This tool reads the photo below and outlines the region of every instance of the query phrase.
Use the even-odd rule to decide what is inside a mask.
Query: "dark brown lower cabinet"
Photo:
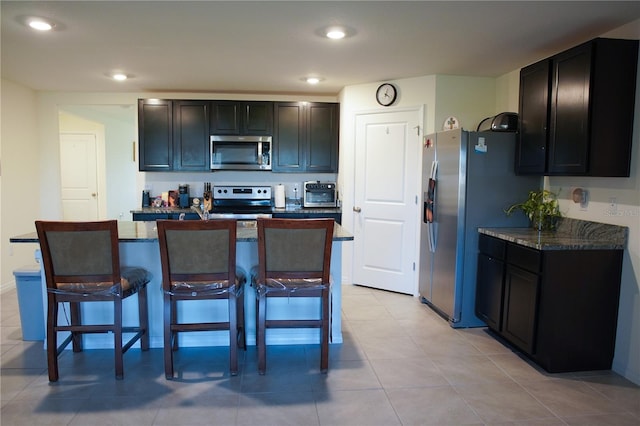
[[[481,253],[478,258],[477,290],[476,291],[476,303],[475,307],[477,316],[484,321],[493,329],[499,330],[502,320],[502,312],[504,288],[504,264],[503,260]]]
[[[539,282],[539,275],[526,271],[510,264],[506,269],[504,291],[503,317],[502,330],[503,335],[516,346],[527,353],[534,353],[535,343],[535,333],[537,321]]]
[[[623,254],[623,250],[538,250],[482,234],[480,235],[476,297],[476,314],[487,323],[488,327],[546,370],[553,373],[562,372],[610,369],[614,354]],[[503,246],[503,251],[494,249]]]

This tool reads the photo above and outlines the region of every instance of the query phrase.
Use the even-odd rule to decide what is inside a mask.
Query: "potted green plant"
[[[514,204],[504,210],[508,216],[517,210],[521,210],[529,219],[532,227],[539,230],[555,230],[558,218],[562,217],[559,207],[556,193],[546,190],[541,190],[537,191],[530,191],[527,199],[523,202]]]

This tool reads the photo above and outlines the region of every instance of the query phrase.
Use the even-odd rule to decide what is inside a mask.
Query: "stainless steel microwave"
[[[210,138],[210,165],[211,170],[264,170],[268,171],[272,170],[272,164],[271,160],[272,152],[272,136],[242,136],[212,135]]]

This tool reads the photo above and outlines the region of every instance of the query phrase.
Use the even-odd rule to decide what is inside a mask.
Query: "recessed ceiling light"
[[[356,32],[353,28],[340,24],[334,24],[319,28],[315,32],[316,35],[324,38],[328,38],[334,40],[339,40],[355,36]]]
[[[54,25],[54,24],[47,21],[41,18],[33,18],[27,21],[27,23],[30,28],[40,31],[49,31],[53,29]]]
[[[324,80],[324,78],[315,76],[309,76],[301,78],[301,80],[309,84],[314,85],[318,84],[319,83]]]
[[[345,31],[339,28],[329,28],[326,33],[326,37],[331,39],[338,40],[344,38],[346,35]]]
[[[128,76],[126,74],[122,73],[114,73],[112,76],[113,79],[117,81],[122,81],[127,80]]]

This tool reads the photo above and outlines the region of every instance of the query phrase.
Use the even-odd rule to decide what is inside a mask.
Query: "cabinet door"
[[[248,135],[271,136],[273,131],[273,102],[251,101],[247,102],[233,101],[213,101],[211,104],[211,134],[220,135]]]
[[[139,99],[138,104],[139,152],[139,171],[168,171],[173,169],[173,148],[172,101],[168,100],[147,100]]]
[[[338,104],[316,103],[311,103],[306,106],[307,128],[306,161],[306,171],[313,172],[337,172],[338,164],[338,143],[339,115]]]
[[[210,170],[209,159],[209,101],[174,101],[174,136],[173,140],[174,146],[174,165],[173,169],[179,171],[206,171]]]
[[[489,327],[499,332],[501,329],[501,321],[504,286],[504,262],[493,257],[481,253],[478,257],[478,264],[475,311],[478,317],[487,323]]]
[[[590,93],[590,115],[589,176],[630,177],[632,155],[637,148],[633,146],[633,129],[634,119],[637,114],[635,102],[639,40],[595,39],[595,56],[592,61],[592,75]]]
[[[520,73],[519,125],[519,134],[516,149],[515,170],[517,174],[530,174],[541,175],[545,173],[546,167],[546,154],[548,134],[549,94],[550,69],[549,60],[544,60],[522,69]]]
[[[587,174],[589,139],[589,99],[592,44],[588,43],[569,50],[553,57],[550,126],[548,168],[548,174],[577,175]]]
[[[250,135],[271,136],[273,132],[273,102],[247,102],[242,104],[242,108],[243,116],[241,121],[243,132],[243,134]]]
[[[304,110],[301,104],[297,102],[288,102],[274,104],[274,118],[275,126],[274,130],[272,170],[278,172],[299,172],[304,171],[304,166],[305,120]]]
[[[535,353],[535,338],[537,322],[539,283],[539,276],[511,265],[507,265],[505,277],[505,286],[502,325],[502,334],[515,345],[526,353],[531,355]]]
[[[241,103],[234,101],[213,101],[211,103],[210,124],[211,134],[218,135],[236,135],[240,134],[241,128],[240,119],[241,121]]]

